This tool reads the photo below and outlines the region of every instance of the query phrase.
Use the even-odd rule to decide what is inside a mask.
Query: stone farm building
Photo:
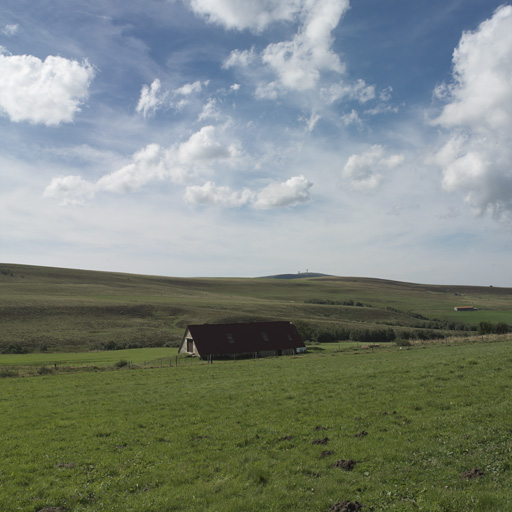
[[[304,352],[306,348],[302,339],[293,323],[286,321],[276,321],[272,322],[261,322],[245,323],[189,325],[185,332],[179,352],[204,358],[215,357],[227,357],[248,356],[261,357],[270,356],[291,355]]]

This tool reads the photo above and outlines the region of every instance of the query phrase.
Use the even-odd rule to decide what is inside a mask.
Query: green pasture
[[[449,331],[438,330],[440,334],[463,334],[466,329],[475,328],[480,321],[504,322],[512,326],[512,289],[498,287],[474,287],[427,285],[351,277],[317,277],[287,280],[264,278],[175,278],[0,264],[0,352],[14,342],[33,352],[44,348],[51,352],[66,352],[96,349],[110,342],[123,346],[149,347],[178,345],[188,324],[272,320],[289,320],[321,330],[393,329],[397,332],[418,329],[432,329],[436,319],[453,323]],[[468,313],[456,313],[452,308],[462,305],[474,305],[479,311]],[[360,306],[344,305],[349,300]],[[333,304],[319,304],[318,301],[331,301]]]
[[[124,369],[94,373],[86,372],[0,379],[0,511],[143,511],[233,511],[328,511],[333,504],[346,499],[364,504],[364,511],[394,511],[461,512],[512,510],[512,400],[512,340],[510,336],[494,343],[436,344],[399,349],[390,345],[381,350],[330,351],[322,344],[323,351],[302,356],[144,369]],[[351,472],[333,466],[342,460],[356,461]],[[478,478],[464,478],[464,472],[478,468]]]
[[[86,365],[111,366],[121,360],[132,362],[135,366],[148,362],[158,361],[176,357],[178,349],[174,348],[161,347],[160,348],[131,349],[111,351],[98,351],[74,353],[39,353],[17,354],[0,354],[0,367],[16,367],[54,365],[63,366],[84,366]]]

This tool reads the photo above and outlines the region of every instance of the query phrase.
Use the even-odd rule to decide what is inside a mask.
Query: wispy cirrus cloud
[[[10,37],[14,35],[18,32],[19,28],[19,24],[7,24],[1,29],[0,30],[3,34],[9,37]]]
[[[144,85],[141,90],[139,101],[136,108],[137,112],[142,114],[144,118],[152,116],[164,103],[167,96],[167,92],[162,92],[161,88],[161,83],[159,79],[155,79],[150,85]]]
[[[196,81],[191,83],[187,83],[173,90],[165,89],[160,80],[156,77],[150,85],[145,84],[142,87],[138,103],[135,110],[146,118],[152,117],[159,109],[172,108],[176,110],[180,110],[190,103],[192,97],[200,94],[209,83],[209,80],[203,81]]]

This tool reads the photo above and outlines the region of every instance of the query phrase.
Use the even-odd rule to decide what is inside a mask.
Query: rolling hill
[[[51,351],[84,350],[103,347],[176,345],[180,340],[187,324],[285,319],[294,321],[307,339],[340,337],[354,331],[383,331],[393,329],[396,336],[459,334],[476,327],[480,321],[512,323],[512,288],[427,285],[384,280],[380,279],[300,274],[300,279],[276,276],[264,278],[181,278],[66,269],[0,263],[0,350],[5,350],[14,343],[26,350],[47,349]],[[457,313],[452,308],[465,305],[475,306],[478,310],[470,313]]]

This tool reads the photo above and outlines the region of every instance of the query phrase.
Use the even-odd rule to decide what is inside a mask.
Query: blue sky
[[[510,259],[512,243],[512,5],[492,0],[261,0],[162,0],[113,2],[4,0],[0,8],[0,261],[5,262],[178,276],[256,276],[309,270],[339,275],[376,277],[427,283],[512,286]]]

